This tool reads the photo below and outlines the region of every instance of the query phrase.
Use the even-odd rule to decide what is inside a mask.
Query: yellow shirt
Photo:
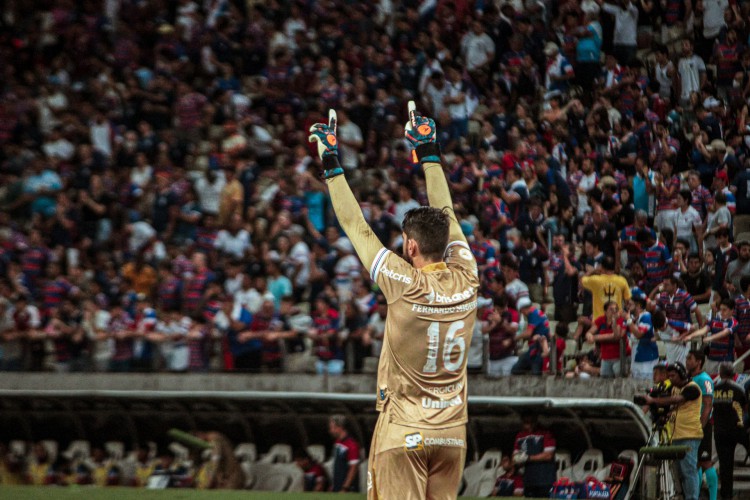
[[[675,388],[675,394],[681,394],[688,396],[686,391],[690,392],[689,396],[694,396],[697,392],[697,397],[685,401],[676,408],[673,413],[675,414],[673,440],[686,439],[703,439],[703,429],[700,418],[701,414],[702,396],[700,388],[695,382],[691,381],[681,389]]]
[[[593,297],[592,302],[593,307],[592,318],[597,318],[604,315],[604,304],[610,301],[616,302],[618,307],[622,308],[624,301],[631,298],[630,288],[625,278],[619,275],[611,274],[602,274],[582,277],[582,283],[584,287],[591,292]]]

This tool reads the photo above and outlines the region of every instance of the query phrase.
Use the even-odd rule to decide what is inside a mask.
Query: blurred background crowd
[[[552,347],[571,376],[596,376],[624,342],[630,362],[678,361],[689,337],[732,331],[713,340],[712,361],[734,360],[743,350],[750,328],[747,277],[750,273],[750,181],[748,103],[750,95],[749,2],[686,0],[509,0],[342,1],[142,0],[9,0],[0,11],[0,317],[0,369],[76,371],[275,371],[305,369],[336,374],[371,369],[380,349],[387,308],[337,224],[306,131],[332,107],[338,109],[341,162],[369,223],[384,245],[399,251],[402,219],[407,210],[426,202],[423,178],[403,138],[406,102],[414,98],[424,114],[435,118],[455,206],[482,273],[478,356],[498,374],[544,370]],[[588,278],[618,273],[630,280],[621,295],[597,289]],[[519,354],[518,330],[530,346]],[[657,338],[673,350],[658,353]],[[578,344],[566,351],[566,335]]]

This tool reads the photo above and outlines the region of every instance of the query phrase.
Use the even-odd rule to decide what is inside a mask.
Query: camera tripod
[[[674,460],[684,456],[684,447],[671,446],[671,437],[667,428],[667,422],[658,421],[654,423],[646,446],[640,449],[640,459],[632,483],[633,487],[628,490],[624,500],[639,498],[651,500],[673,500],[676,496],[676,487],[681,486],[678,481],[674,481]],[[647,461],[652,462],[657,462],[656,473],[656,491],[654,496],[644,494],[644,487],[639,487],[639,480]]]

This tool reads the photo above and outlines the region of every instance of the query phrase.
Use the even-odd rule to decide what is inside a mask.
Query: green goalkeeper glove
[[[439,147],[436,141],[436,127],[433,119],[421,116],[416,110],[415,102],[410,100],[408,104],[409,120],[405,126],[405,137],[414,149],[414,153],[418,161],[423,164],[429,162],[440,163],[440,152]]]
[[[328,179],[344,173],[338,161],[338,144],[336,135],[337,125],[337,118],[335,110],[329,109],[329,121],[328,125],[317,123],[311,126],[309,130],[311,135],[308,138],[309,142],[317,142],[318,154],[322,161],[323,165],[322,178]]]

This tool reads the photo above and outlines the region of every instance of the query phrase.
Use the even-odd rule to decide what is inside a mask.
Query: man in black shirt
[[[600,206],[594,206],[592,210],[592,223],[584,227],[583,238],[584,242],[596,239],[600,242],[600,250],[607,256],[611,256],[614,260],[619,250],[619,245],[618,236],[614,225],[607,221],[603,208]]]
[[[680,278],[685,283],[685,288],[692,296],[695,301],[700,304],[708,303],[711,293],[711,280],[706,271],[702,267],[702,259],[698,253],[689,253],[687,260],[687,270],[681,273]]]
[[[713,402],[714,436],[719,461],[720,489],[720,496],[722,500],[732,499],[733,491],[734,453],[738,443],[748,443],[743,423],[743,414],[747,406],[747,399],[743,388],[733,381],[734,369],[731,362],[723,362],[719,368],[720,380],[714,387]]]

